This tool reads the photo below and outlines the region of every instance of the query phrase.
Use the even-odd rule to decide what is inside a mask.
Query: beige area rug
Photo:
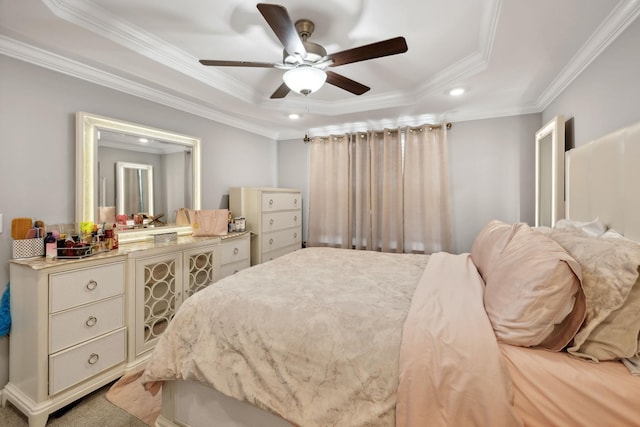
[[[105,396],[109,401],[142,421],[150,426],[154,426],[156,419],[161,411],[161,391],[154,396],[145,390],[140,380],[143,370],[128,374],[122,377],[115,383],[111,387]]]

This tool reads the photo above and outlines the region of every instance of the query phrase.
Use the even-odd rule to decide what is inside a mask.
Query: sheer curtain
[[[311,153],[308,246],[326,246],[395,252],[431,252],[439,250],[450,250],[451,234],[446,146],[446,131],[435,132],[427,127],[415,129],[397,129],[311,139]]]

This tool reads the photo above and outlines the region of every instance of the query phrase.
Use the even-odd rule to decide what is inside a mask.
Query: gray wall
[[[4,291],[9,279],[8,260],[11,256],[10,224],[13,217],[30,217],[44,220],[48,224],[74,223],[75,215],[75,112],[81,111],[125,120],[202,138],[202,208],[227,208],[228,187],[248,185],[276,186],[277,145],[273,140],[208,120],[4,56],[0,54],[0,211],[3,215],[3,232],[0,236],[0,293]],[[8,339],[4,336],[0,341],[0,388],[6,383],[8,376]]]
[[[534,223],[534,134],[541,124],[540,113],[502,118],[454,123],[452,129],[448,131],[449,161],[451,184],[455,252],[469,252],[475,235],[490,219],[500,219],[506,222],[516,222],[521,221]],[[303,193],[303,235],[305,240],[307,235],[309,179],[309,146],[299,139],[278,142],[278,186],[300,188]]]
[[[508,223],[517,222],[526,222],[533,225],[535,202],[535,153],[534,136],[541,123],[540,113],[520,116],[454,123],[448,135],[451,184],[453,225],[455,249],[458,253],[469,252],[474,239],[479,230],[492,219],[498,219]]]
[[[616,130],[640,121],[640,19],[637,19],[600,55],[543,111],[543,124],[556,115],[562,114],[568,122],[567,135],[569,147],[577,147]]]

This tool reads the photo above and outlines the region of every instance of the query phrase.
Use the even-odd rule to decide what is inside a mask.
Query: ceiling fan
[[[208,66],[224,66],[274,68],[289,70],[282,75],[284,82],[273,93],[269,98],[276,99],[285,97],[291,90],[306,95],[316,91],[326,82],[356,95],[360,95],[370,90],[369,87],[337,73],[324,70],[328,68],[406,52],[408,48],[404,37],[398,37],[330,54],[319,44],[308,41],[315,27],[312,21],[305,19],[299,20],[294,24],[284,6],[274,4],[258,3],[257,8],[265,19],[284,47],[283,59],[282,63],[270,63],[245,61],[199,60],[201,64]]]

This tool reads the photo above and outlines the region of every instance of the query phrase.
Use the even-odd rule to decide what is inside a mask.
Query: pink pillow
[[[476,266],[478,271],[486,282],[487,276],[499,259],[502,252],[517,231],[523,224],[519,223],[511,225],[497,220],[493,220],[486,224],[477,235],[473,243],[471,250],[471,258]]]
[[[531,229],[527,224],[521,224],[496,261],[485,280],[486,284],[484,299],[485,309],[492,324],[497,338],[501,341],[509,344],[527,347],[536,346],[556,351],[563,349],[574,337],[585,318],[586,306],[584,294],[581,285],[581,272],[579,264],[558,244],[552,239]]]

